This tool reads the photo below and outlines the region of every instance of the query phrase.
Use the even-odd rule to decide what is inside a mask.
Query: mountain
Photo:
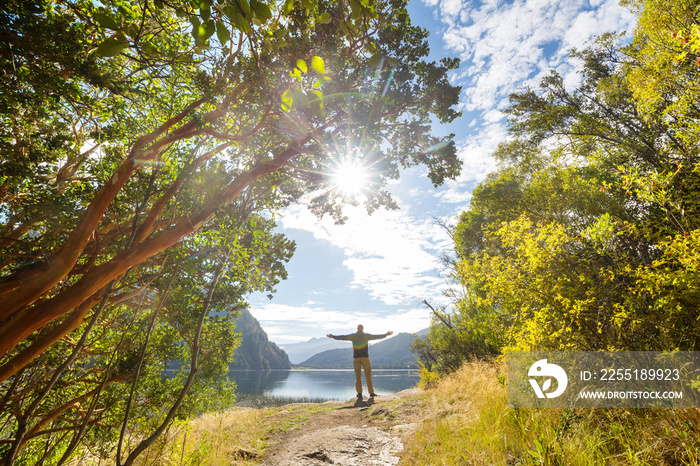
[[[303,342],[283,345],[282,348],[287,354],[291,363],[294,364],[298,364],[321,352],[328,350],[347,347],[348,343],[343,341],[333,340],[335,339],[325,338],[313,338],[307,341]]]
[[[370,346],[369,351],[370,360],[373,368],[417,368],[416,356],[411,351],[411,343],[415,337],[415,334],[403,333],[399,333],[395,337],[380,341]],[[315,355],[299,364],[297,366],[312,368],[352,368],[352,346],[350,342],[343,341],[345,348],[327,350]],[[423,331],[418,334],[423,334]]]
[[[255,370],[259,371],[283,369],[290,369],[291,365],[287,354],[275,344],[269,341],[268,337],[258,322],[249,311],[244,309],[236,321],[236,332],[242,334],[241,344],[234,352],[234,362],[228,367],[232,370]]]

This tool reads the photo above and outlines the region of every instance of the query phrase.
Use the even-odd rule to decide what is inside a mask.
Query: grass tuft
[[[237,396],[237,406],[241,407],[256,408],[278,407],[290,404],[299,403],[322,403],[330,400],[326,398],[318,397],[301,397],[275,396],[259,394],[241,394]]]

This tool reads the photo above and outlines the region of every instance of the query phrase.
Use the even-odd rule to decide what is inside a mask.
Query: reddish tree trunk
[[[15,314],[0,327],[0,357],[4,355],[24,339],[50,322],[74,310],[111,281],[139,263],[172,246],[198,229],[222,207],[235,199],[245,188],[258,179],[283,167],[294,157],[301,152],[300,145],[309,138],[296,142],[270,162],[261,162],[238,177],[193,216],[182,219],[172,228],[163,231],[157,235],[120,252],[110,260],[93,268],[76,283],[53,297],[31,307],[25,307],[36,298],[37,286],[31,292],[22,294],[27,301],[21,303],[18,298],[13,300],[15,310]],[[53,281],[55,285],[62,277],[57,276],[61,272],[65,275],[73,268],[56,266],[45,273],[51,277],[38,280],[44,288]],[[0,382],[5,380],[39,354],[22,354],[22,364],[10,365],[1,372]],[[69,325],[64,325],[61,332],[52,332],[43,339],[43,344],[49,346],[72,330]]]

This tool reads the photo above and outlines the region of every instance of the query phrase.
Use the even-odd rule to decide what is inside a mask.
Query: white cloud
[[[446,184],[444,189],[435,193],[434,195],[440,202],[452,204],[462,204],[465,209],[472,197],[471,191],[462,183],[460,183],[449,181]]]
[[[461,68],[454,73],[455,83],[464,87],[459,109],[475,112],[480,115],[467,124],[468,131],[463,135],[457,134],[458,155],[463,162],[462,176],[454,182],[450,182],[434,195],[441,203],[464,204],[471,196],[469,191],[496,168],[492,155],[498,144],[509,137],[501,111],[508,105],[508,96],[526,87],[537,87],[541,79],[555,69],[563,78],[567,89],[574,89],[580,82],[580,63],[568,60],[568,51],[573,48],[583,48],[603,33],[631,30],[635,16],[613,0],[517,0],[510,3],[499,0],[483,1],[480,6],[470,8],[465,1],[459,15],[455,11],[456,0],[428,1],[424,4],[436,6],[436,14],[446,27],[442,38],[448,51],[459,55],[462,60]]]
[[[392,330],[396,333],[414,333],[429,327],[431,315],[427,308],[422,307],[418,308],[403,309],[380,317],[372,317],[371,323],[371,331],[376,333],[380,333],[384,331]],[[365,324],[369,328],[369,324]]]
[[[483,125],[463,142],[459,145],[458,154],[463,163],[462,172],[456,186],[461,186],[465,183],[481,182],[487,175],[495,169],[495,163],[492,155],[496,149],[499,143],[504,141],[508,138],[508,134],[505,125],[499,122]]]
[[[429,217],[417,218],[411,216],[405,206],[400,210],[390,211],[376,211],[370,216],[360,207],[345,207],[349,220],[343,225],[336,225],[330,218],[318,219],[302,205],[295,205],[286,210],[280,221],[283,227],[310,231],[316,239],[325,241],[344,250],[345,257],[343,264],[354,276],[349,286],[363,288],[374,298],[390,306],[413,304],[418,300],[439,296],[445,287],[444,279],[439,276],[441,265],[439,259],[440,254],[452,247],[450,239],[446,232]]]
[[[447,27],[443,35],[444,44],[448,50],[459,55],[463,62],[461,75],[464,79],[463,108],[469,110],[492,111],[509,94],[515,91],[523,84],[562,64],[569,50],[574,47],[581,48],[601,34],[631,29],[635,16],[615,0],[595,0],[590,3],[586,0],[561,0],[556,2],[544,0],[517,0],[511,3],[496,1],[485,2],[478,8],[463,7],[459,15],[454,9],[460,2],[456,0],[441,0],[437,6],[439,18]],[[545,59],[545,55],[550,55],[554,61]],[[567,82],[574,82],[570,76]]]
[[[448,180],[442,188],[436,191],[432,192],[432,196],[441,203],[453,204],[452,211],[458,214],[466,209],[472,196],[471,192],[474,187],[486,178],[488,174],[495,170],[496,164],[492,156],[499,143],[507,140],[509,136],[502,117],[497,119],[497,115],[502,116],[500,111],[494,110],[488,114],[493,122],[484,124],[464,137],[458,144],[457,155],[463,163],[461,174],[457,180]]]
[[[461,0],[442,0],[442,13],[445,15],[454,16],[460,13],[462,6]]]
[[[488,123],[495,123],[501,121],[505,116],[503,112],[495,109],[488,111],[483,116],[484,120]]]
[[[268,325],[274,325],[280,322],[292,321],[322,329],[327,329],[347,326],[356,321],[355,316],[346,312],[331,311],[327,310],[320,306],[312,306],[304,305],[298,306],[276,303],[266,303],[254,305],[251,309],[251,313],[262,323],[266,323],[265,328],[269,335]]]

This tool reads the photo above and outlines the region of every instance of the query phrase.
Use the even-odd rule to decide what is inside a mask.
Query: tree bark
[[[100,299],[100,291],[72,311],[63,322],[47,332],[41,335],[29,346],[23,349],[9,361],[0,367],[0,380],[5,380],[27,365],[30,362],[57,341],[67,335],[85,322],[84,318],[92,308]]]
[[[83,333],[81,338],[71,353],[61,365],[57,367],[44,388],[21,415],[17,416],[17,428],[14,442],[12,446],[3,461],[3,465],[11,465],[14,461],[16,455],[26,443],[25,434],[26,434],[28,421],[40,404],[48,395],[63,372],[75,361],[82,350],[89,334],[107,304],[109,295],[113,285],[113,281],[106,289],[102,298],[102,302],[98,310],[93,316],[89,324]],[[57,417],[61,411],[53,417]]]
[[[45,272],[28,280],[20,289],[8,295],[0,296],[0,321],[6,321],[17,316],[15,315],[30,305],[61,281],[72,269],[88,243],[108,207],[124,186],[137,167],[137,155],[140,163],[154,158],[164,147],[196,127],[196,122],[189,122],[158,141],[156,139],[202,104],[203,99],[193,103],[173,118],[151,133],[142,137],[134,144],[128,157],[116,170],[110,179],[95,196],[64,244],[57,253]],[[147,150],[141,151],[147,144],[153,144]]]
[[[191,385],[198,370],[198,359],[200,348],[199,346],[203,327],[204,321],[209,311],[215,289],[222,274],[225,263],[228,258],[224,258],[218,266],[200,315],[191,352],[191,365],[188,377],[177,399],[164,420],[152,435],[140,442],[138,446],[133,450],[124,463],[124,466],[131,466],[138,456],[154,442],[165,430],[177,413]],[[121,461],[119,455],[117,458],[117,464],[121,466]]]
[[[233,201],[244,189],[260,178],[283,167],[294,157],[302,153],[301,145],[311,139],[311,134],[306,137],[296,141],[271,161],[259,163],[233,180],[229,185],[200,209],[195,215],[181,219],[175,226],[124,250],[103,264],[93,267],[89,274],[84,275],[80,280],[54,297],[22,310],[0,326],[0,358],[24,339],[50,322],[73,310],[115,278],[123,274],[130,268],[174,245],[187,236],[196,231],[210,218],[215,215],[217,210]],[[0,383],[16,372],[18,367],[14,370],[6,371],[0,379]],[[46,273],[55,277],[56,269]],[[42,279],[41,283],[48,283],[48,279]],[[56,335],[55,342],[60,336]]]

